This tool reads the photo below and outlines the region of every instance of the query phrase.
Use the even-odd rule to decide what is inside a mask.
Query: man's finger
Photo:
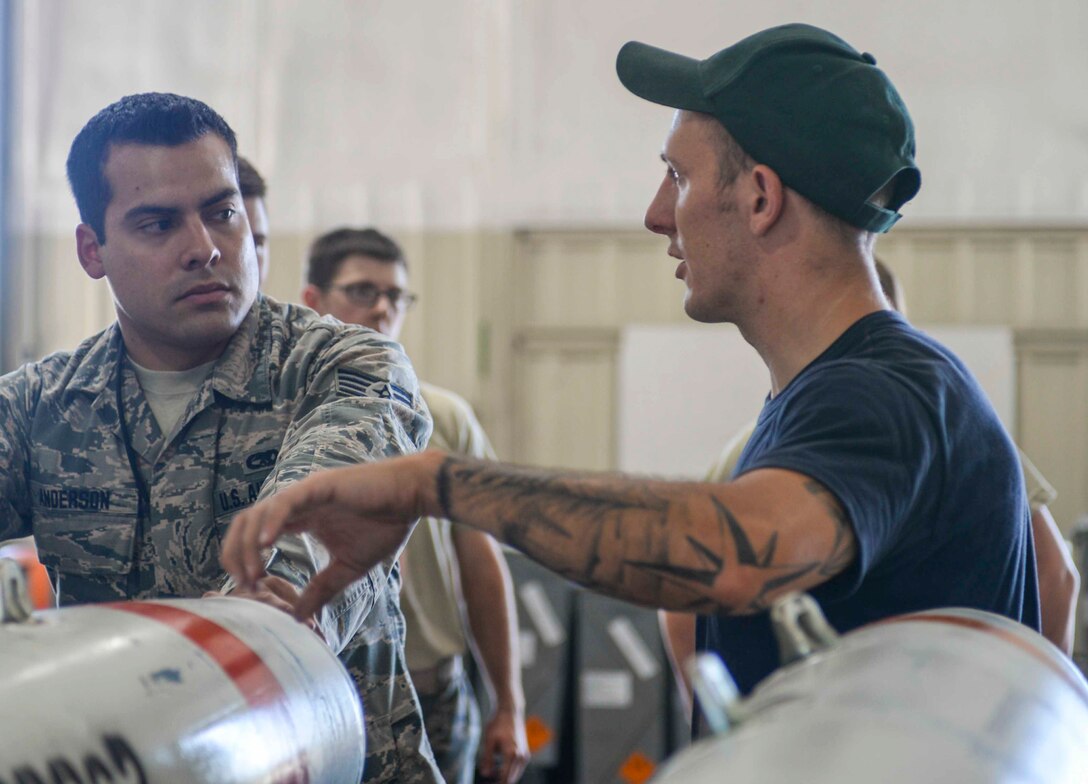
[[[264,550],[272,545],[283,532],[293,530],[304,530],[307,526],[305,520],[299,519],[299,512],[313,507],[311,486],[320,484],[320,478],[316,476],[291,486],[239,513],[231,524],[223,549],[221,560],[224,566],[242,586],[252,589],[265,572],[265,561]]]
[[[299,593],[297,588],[289,582],[280,577],[273,575],[267,575],[259,580],[257,584],[258,589],[262,589],[272,593],[293,607],[297,602],[299,597]]]
[[[234,578],[240,589],[253,590],[259,575],[252,572],[250,564],[250,549],[255,538],[253,531],[259,517],[259,506],[239,513],[231,523],[223,547],[221,563]]]
[[[492,733],[487,738],[479,761],[480,774],[489,780],[499,782],[503,781],[502,774],[505,762],[505,756],[501,738]]]
[[[314,576],[304,590],[295,607],[294,615],[297,619],[302,620],[313,616],[337,594],[349,585],[359,575],[343,562],[334,559],[328,566]]]
[[[514,773],[515,758],[514,757],[514,750],[508,745],[504,745],[501,757],[501,766],[498,775],[499,780],[506,784],[510,784],[515,780]]]
[[[331,475],[338,475],[343,468],[314,474],[299,482],[291,485],[273,496],[255,508],[261,511],[262,517],[255,532],[260,547],[270,547],[283,532],[307,530],[310,526],[302,519],[305,513],[327,503],[333,496],[330,483]]]
[[[240,559],[244,578],[252,585],[265,574],[265,562],[264,549],[272,544],[279,535],[286,520],[286,514],[278,514],[284,502],[278,495],[261,503],[238,515],[240,527],[236,544],[237,550],[235,557]],[[282,492],[287,493],[291,488]],[[271,535],[266,535],[267,530]],[[269,544],[263,544],[267,540]]]
[[[301,594],[295,586],[283,578],[273,575],[269,575],[258,581],[258,588],[266,592],[273,594],[288,605],[287,613],[294,615]],[[324,634],[320,631],[315,617],[311,615],[298,618],[301,622],[324,639]]]
[[[267,548],[271,547],[282,534],[306,531],[311,528],[308,512],[321,503],[319,499],[328,495],[323,489],[323,475],[317,474],[286,488],[247,511],[246,527],[243,531],[245,567],[247,574],[256,580],[264,571],[265,566],[262,552]]]
[[[516,759],[511,764],[507,780],[508,784],[512,784],[520,779],[527,765],[527,760]]]
[[[273,513],[279,501],[275,497],[248,510],[241,533],[242,558],[247,579],[256,582],[265,571],[265,565],[262,541],[262,532],[267,524],[267,518]]]
[[[494,753],[489,745],[484,747],[479,756],[478,764],[479,772],[484,778],[491,779],[493,775],[493,757]]]
[[[293,615],[294,607],[293,603],[286,602],[276,595],[269,591],[265,590],[249,591],[240,590],[232,594],[235,598],[240,598],[252,601],[271,607],[288,615]]]
[[[522,776],[530,758],[527,743],[523,737],[515,735],[511,742],[510,748],[509,765],[507,772],[507,783],[517,782]]]

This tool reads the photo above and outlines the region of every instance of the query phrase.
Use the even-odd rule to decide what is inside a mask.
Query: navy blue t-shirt
[[[810,591],[835,629],[843,632],[881,618],[928,608],[959,606],[993,611],[1039,629],[1039,605],[1030,517],[1017,452],[975,379],[951,352],[911,326],[896,312],[881,310],[857,321],[762,409],[754,432],[739,460],[734,476],[760,468],[788,469],[815,479],[836,496],[848,515],[857,539],[857,560],[842,573]],[[744,694],[778,667],[778,654],[767,611],[751,616],[701,616],[697,628],[697,647],[719,652]]]

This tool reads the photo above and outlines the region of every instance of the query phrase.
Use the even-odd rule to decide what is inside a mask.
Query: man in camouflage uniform
[[[32,534],[55,580],[61,604],[234,593],[290,611],[300,589],[328,557],[308,538],[295,537],[272,553],[268,578],[249,590],[233,590],[218,565],[219,542],[237,511],[316,470],[416,451],[428,438],[430,424],[411,365],[398,345],[372,332],[319,319],[307,310],[277,303],[257,294],[257,263],[238,184],[235,135],[219,115],[200,102],[172,95],[146,94],[127,97],[98,113],[77,136],[68,159],[68,174],[83,221],[76,232],[79,261],[90,277],[109,279],[119,320],[75,349],[24,367],[0,379],[0,541]],[[365,781],[438,782],[414,691],[405,674],[398,571],[390,558],[367,573],[311,621],[350,665],[362,693],[368,736]]]

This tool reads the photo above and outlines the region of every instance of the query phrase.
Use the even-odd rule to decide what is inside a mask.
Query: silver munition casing
[[[361,780],[364,757],[363,717],[354,683],[335,656],[314,632],[279,611],[246,599],[213,598],[78,606],[36,613],[28,620],[0,623],[0,784],[19,782],[151,782],[163,784],[352,784]]]
[[[793,784],[850,784],[854,782],[953,784],[1082,784],[1088,780],[1088,683],[1068,658],[1038,634],[1001,616],[973,610],[943,609],[897,617],[852,631],[775,672],[756,687],[749,698],[724,705],[719,726],[730,725],[721,733],[698,742],[663,766],[656,780],[661,784]]]

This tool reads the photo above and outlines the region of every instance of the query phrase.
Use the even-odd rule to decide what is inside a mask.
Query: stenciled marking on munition
[[[166,682],[176,684],[182,683],[182,675],[180,670],[175,668],[166,668],[155,672],[150,675],[152,682]]]
[[[105,735],[102,739],[103,749],[91,751],[81,754],[58,754],[50,757],[43,763],[20,763],[6,773],[0,768],[0,784],[147,784],[148,779],[143,765],[129,742],[121,735]]]

